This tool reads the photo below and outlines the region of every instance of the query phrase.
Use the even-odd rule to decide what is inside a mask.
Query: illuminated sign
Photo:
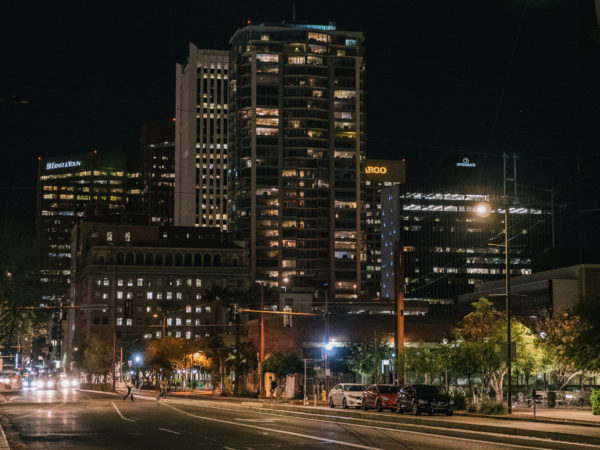
[[[63,169],[68,168],[81,167],[82,165],[82,161],[66,161],[64,162],[48,162],[46,166],[46,170]]]
[[[386,166],[366,166],[365,169],[365,173],[370,174],[386,174],[388,170]]]
[[[476,167],[476,163],[470,162],[469,158],[465,158],[467,157],[463,158],[461,162],[456,163],[456,166],[461,167]]]

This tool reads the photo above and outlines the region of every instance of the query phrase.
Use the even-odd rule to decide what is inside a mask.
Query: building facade
[[[141,145],[143,184],[143,203],[142,207],[143,213],[149,217],[149,224],[166,225],[174,225],[175,162],[175,123],[172,119],[143,124],[141,134]]]
[[[114,334],[119,345],[168,336],[195,340],[203,338],[213,333],[224,332],[229,324],[227,308],[204,295],[213,287],[241,290],[249,288],[247,249],[226,238],[218,229],[200,229],[193,227],[159,227],[116,223],[112,220],[79,222],[72,231],[72,264],[71,301],[74,307],[69,314],[65,352],[69,356],[93,335],[99,333]]]
[[[406,160],[374,160],[368,159],[365,164],[364,170],[365,226],[365,268],[364,287],[367,299],[380,298],[381,286],[381,194],[382,188],[406,183]]]
[[[315,288],[326,285],[330,293],[341,299],[357,298],[362,282],[360,257],[364,244],[361,216],[361,182],[365,151],[365,82],[364,39],[361,33],[336,30],[335,25],[262,25],[239,29],[231,39],[230,111],[229,224],[237,239],[250,242],[251,278],[279,287],[285,278],[290,280],[290,290],[301,286]]]
[[[503,249],[504,237],[504,209],[499,204],[500,196],[490,189],[449,186],[423,186],[406,184],[385,188],[382,193],[382,297],[394,299],[396,269],[394,255],[395,247],[401,249],[406,301],[422,301],[432,304],[454,304],[457,295],[472,292],[476,284],[504,277],[505,258]],[[532,255],[551,246],[551,234],[552,218],[549,201],[541,196],[521,190],[521,204],[509,207],[509,225],[508,234],[511,241],[509,248],[510,275],[526,275],[531,273]],[[492,206],[492,214],[486,218],[477,217],[473,208],[480,202],[489,202]]]
[[[57,158],[38,157],[37,210],[37,230],[40,247],[41,278],[45,300],[66,298],[69,293],[71,246],[71,231],[75,223],[80,220],[89,204],[102,204],[111,210],[123,210],[125,206],[126,180],[125,167],[122,162],[113,162],[101,157],[95,151],[90,153]]]
[[[227,226],[228,117],[229,55],[228,51],[210,50],[203,50],[190,43],[188,60],[186,64],[178,64],[176,70],[175,183],[174,214],[175,225],[180,226],[215,227],[225,231]]]

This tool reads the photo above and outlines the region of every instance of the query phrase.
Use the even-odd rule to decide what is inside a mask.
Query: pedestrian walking
[[[132,391],[132,390],[134,386],[131,380],[132,379],[129,379],[126,384],[127,390],[127,394],[123,397],[123,401],[125,401],[129,396],[132,402],[133,400],[134,402],[134,397]]]
[[[160,401],[161,398],[166,399],[167,397],[168,382],[165,377],[159,382],[159,387],[160,391],[158,396],[157,397],[157,401]]]

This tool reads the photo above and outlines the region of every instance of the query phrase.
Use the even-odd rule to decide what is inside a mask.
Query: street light
[[[510,296],[510,269],[508,228],[509,214],[509,208],[508,199],[505,195],[504,200],[504,241],[505,265],[505,307],[507,327],[507,372],[508,377],[507,384],[508,389],[507,396],[507,408],[508,414],[512,414],[512,407],[511,403],[512,395],[512,384],[511,380],[512,372],[511,362],[512,364],[511,333]],[[491,212],[491,208],[489,203],[478,203],[474,208],[474,213],[481,217],[487,217]]]

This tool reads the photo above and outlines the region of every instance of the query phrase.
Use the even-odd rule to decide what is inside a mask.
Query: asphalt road
[[[0,405],[1,423],[11,448],[52,449],[136,448],[183,449],[190,448],[225,449],[314,448],[447,449],[489,449],[522,448],[513,445],[495,444],[479,439],[467,439],[389,428],[384,423],[363,425],[350,424],[342,417],[325,417],[317,415],[304,417],[292,417],[259,408],[245,409],[230,404],[209,405],[196,401],[169,400],[160,403],[139,398],[132,402],[113,395],[67,390],[23,392],[4,395],[6,402]]]

